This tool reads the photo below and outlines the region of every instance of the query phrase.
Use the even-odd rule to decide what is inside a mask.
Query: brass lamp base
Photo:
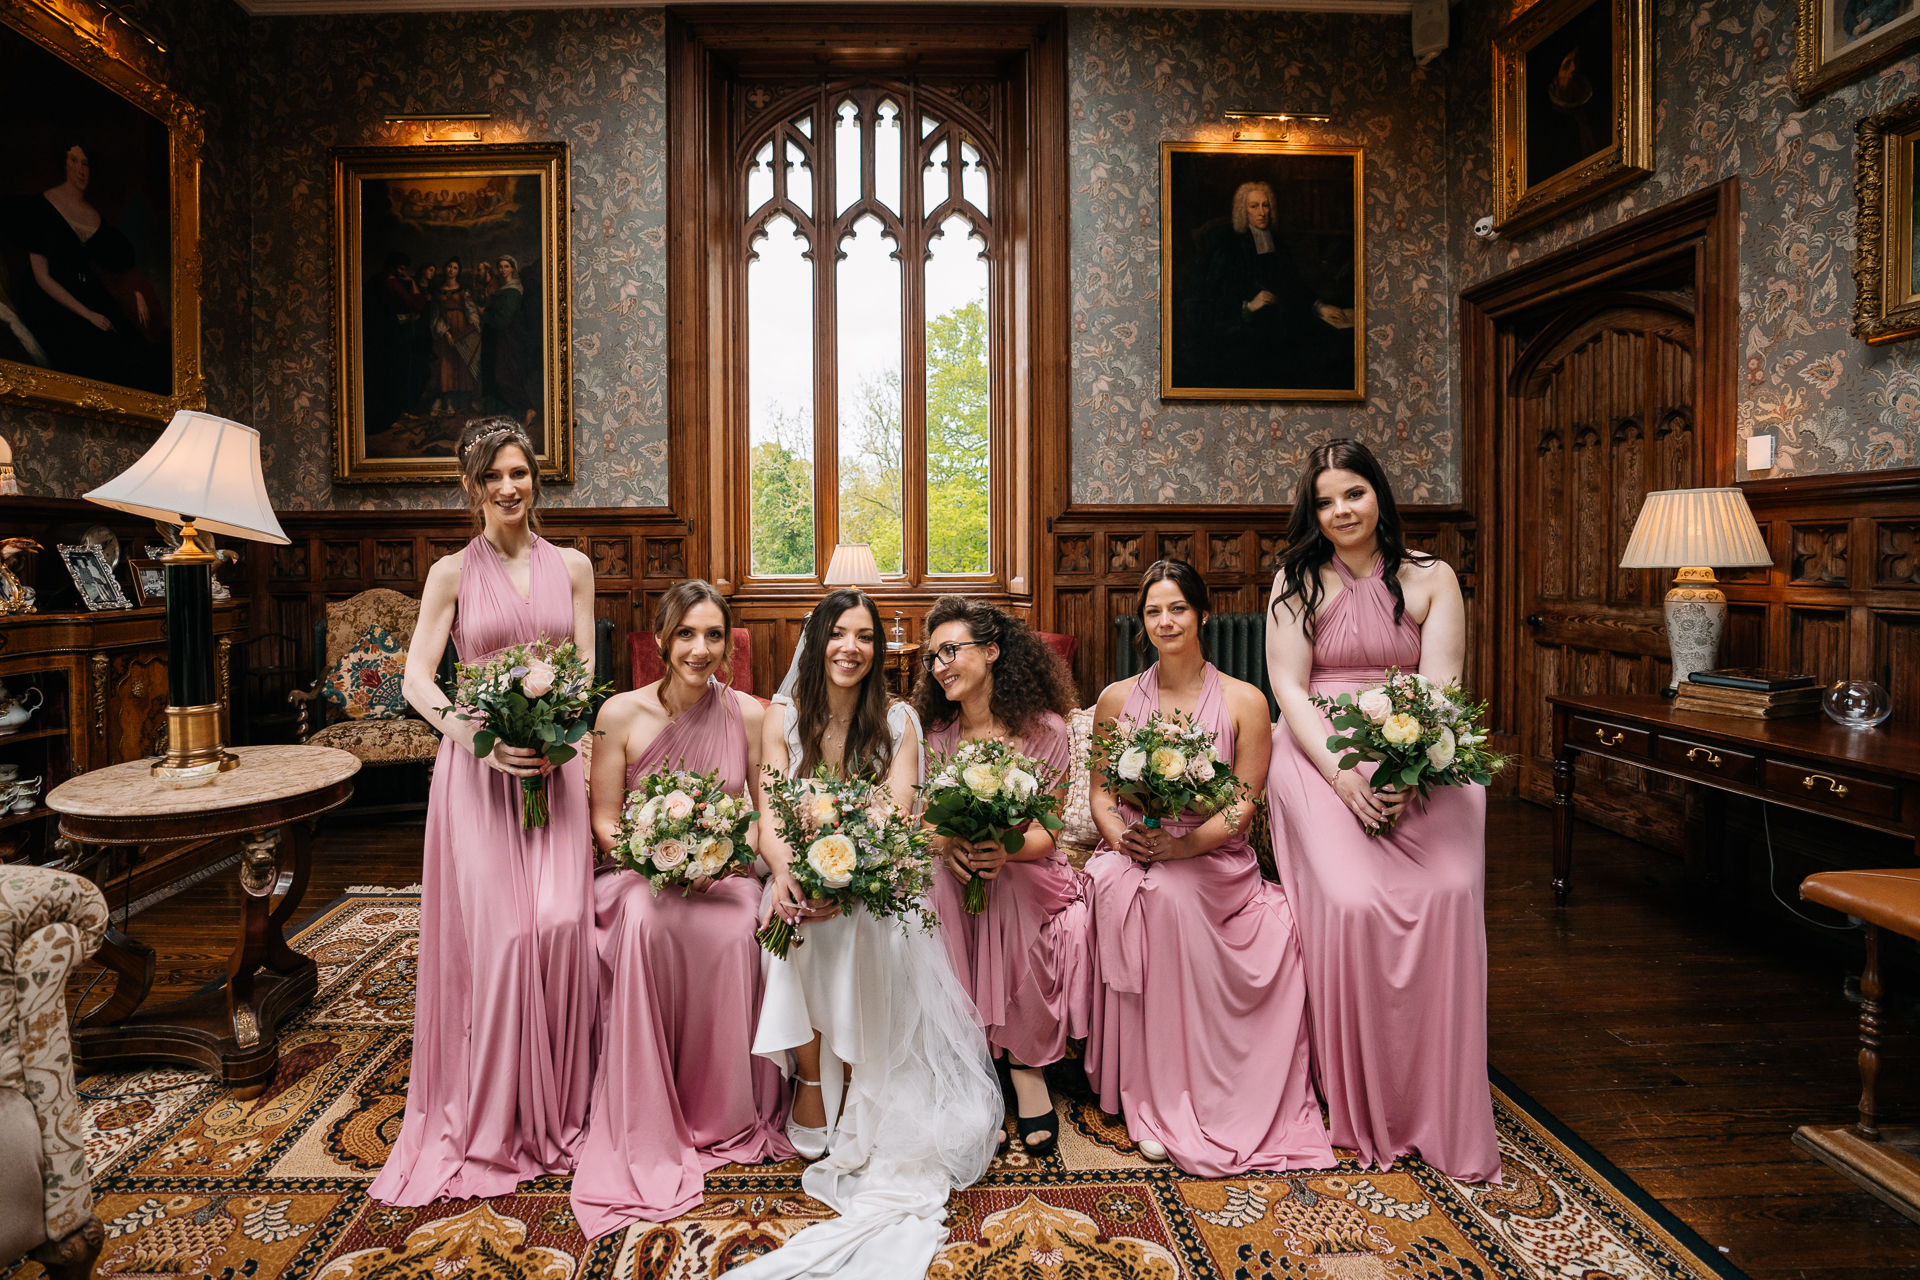
[[[151,774],[163,788],[184,789],[208,785],[221,773],[237,767],[239,759],[224,749],[220,741],[219,722],[220,703],[199,706],[166,708],[170,741],[165,755],[151,766]]]

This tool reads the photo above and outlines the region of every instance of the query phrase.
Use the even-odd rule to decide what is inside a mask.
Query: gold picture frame
[[[1920,221],[1915,208],[1915,172],[1920,163],[1920,99],[1859,121],[1856,126],[1857,249],[1853,270],[1857,290],[1852,335],[1872,345],[1920,334],[1920,256],[1915,253],[1914,232]]]
[[[571,396],[568,149],[563,142],[334,148],[335,483],[457,483],[460,472],[455,449],[460,432],[475,417],[503,414],[520,419],[534,442],[544,483],[574,482]]]
[[[1653,159],[1651,0],[1544,0],[1507,25],[1495,38],[1493,49],[1495,177],[1493,219],[1504,234],[1531,227],[1651,172]]]
[[[1898,57],[1920,41],[1920,7],[1911,0],[1796,0],[1793,76],[1793,91],[1804,103],[1874,67]]]
[[[1365,148],[1251,140],[1161,143],[1161,400],[1365,400]],[[1269,203],[1265,242],[1257,235],[1259,190],[1264,185]]]
[[[201,113],[157,79],[158,57],[118,28],[91,26],[74,14],[33,0],[9,0],[0,7],[0,115],[8,119],[10,163],[0,171],[0,294],[0,401],[97,417],[156,424],[206,404],[201,360],[199,168],[205,133]],[[60,192],[96,229],[83,240],[77,227],[43,191]],[[56,289],[41,288],[42,272]]]

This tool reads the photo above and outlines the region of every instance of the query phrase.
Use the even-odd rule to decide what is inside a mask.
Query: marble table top
[[[205,786],[179,790],[163,788],[151,775],[152,759],[129,762],[87,772],[66,781],[47,796],[46,805],[58,813],[91,818],[163,818],[205,813],[290,798],[331,786],[358,773],[362,763],[349,752],[332,748],[300,745],[268,745],[228,748],[241,763]]]

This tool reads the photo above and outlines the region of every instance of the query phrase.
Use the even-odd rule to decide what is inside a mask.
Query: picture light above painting
[[[163,424],[179,409],[204,407],[199,310],[201,275],[197,174],[203,136],[200,114],[181,98],[69,21],[28,0],[0,9],[0,207],[0,400],[80,414]]]

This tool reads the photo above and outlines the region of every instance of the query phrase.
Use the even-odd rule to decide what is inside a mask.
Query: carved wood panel
[[[1920,523],[1901,521],[1878,521],[1876,525],[1875,585],[1885,587],[1905,587],[1920,586]]]
[[[357,540],[352,541],[328,541],[321,543],[324,560],[324,578],[334,581],[356,579],[361,576],[361,543]]]
[[[1792,549],[1789,578],[1795,585],[1846,585],[1849,579],[1848,554],[1849,528],[1844,524],[1790,525]]]
[[[1088,535],[1056,537],[1056,552],[1055,571],[1057,575],[1072,575],[1090,573],[1093,568],[1093,536]]]
[[[1796,671],[1813,673],[1823,684],[1845,678],[1849,670],[1849,620],[1846,610],[1790,606],[1788,610],[1789,630],[1788,663]]]
[[[112,660],[107,683],[108,692],[105,725],[108,763],[119,763],[144,758],[166,748],[167,666],[163,655],[143,657],[116,655]]]
[[[415,551],[414,541],[410,538],[403,540],[377,540],[374,545],[375,566],[374,577],[377,582],[406,582],[414,580],[416,576],[414,571]]]
[[[1920,716],[1920,612],[1876,612],[1872,616],[1872,678],[1879,681],[1888,692],[1893,702],[1893,716],[1900,724],[1913,725]]]

